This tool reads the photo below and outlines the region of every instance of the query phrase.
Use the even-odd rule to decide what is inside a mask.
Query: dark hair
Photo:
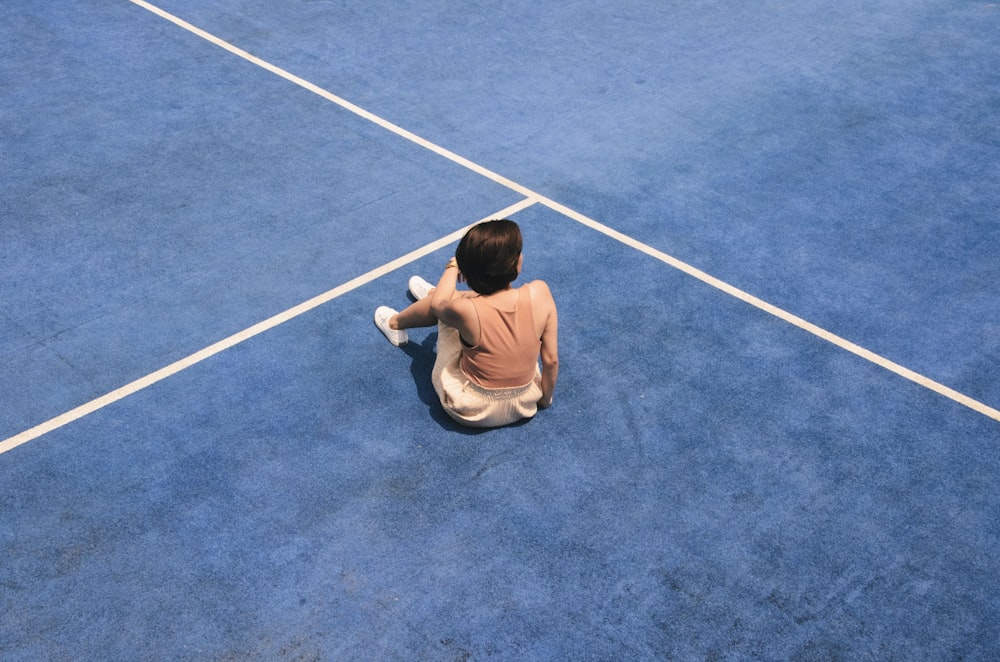
[[[522,248],[522,236],[518,225],[512,221],[504,219],[482,222],[470,228],[460,241],[455,254],[459,269],[472,290],[483,295],[488,295],[507,288],[518,276],[518,263]]]

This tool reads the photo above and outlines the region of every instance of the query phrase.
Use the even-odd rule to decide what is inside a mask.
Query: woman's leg
[[[438,321],[436,317],[431,310],[430,305],[430,298],[429,296],[414,303],[388,320],[389,327],[397,330],[424,327],[429,327],[437,325]]]

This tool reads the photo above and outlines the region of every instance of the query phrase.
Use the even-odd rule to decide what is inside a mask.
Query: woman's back
[[[464,346],[461,365],[464,372],[477,383],[487,388],[504,388],[521,386],[535,379],[541,342],[536,328],[530,284],[514,290],[516,296],[512,307],[505,309],[500,298],[488,297],[469,297],[470,302],[478,320],[478,342],[471,346]]]

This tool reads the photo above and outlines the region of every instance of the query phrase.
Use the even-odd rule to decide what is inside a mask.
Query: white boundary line
[[[486,218],[507,216],[539,203],[588,227],[667,264],[721,291],[896,374],[995,420],[1000,421],[1000,411],[889,360],[712,276],[682,261],[594,220],[379,117],[301,78],[244,51],[143,0],[129,1],[255,65],[310,91],[383,128],[514,191],[524,195],[525,199]],[[327,292],[244,330],[146,376],[19,434],[0,442],[1,454],[98,410],[329,301],[422,257],[460,238],[469,226],[370,271]]]
[[[924,387],[995,420],[1000,421],[1000,411],[866,349],[712,276],[688,264],[583,215],[571,209],[540,196],[540,203],[620,242],[667,264],[727,294],[759,309],[919,385]]]
[[[459,240],[471,226],[471,224],[344,283],[328,291],[269,318],[145,376],[47,421],[0,442],[0,455],[105,407],[203,361],[215,355],[307,312]],[[537,203],[537,197],[528,197],[481,220],[501,218],[515,214]]]
[[[529,198],[536,198],[537,194],[525,187],[459,155],[433,143],[346,100],[314,84],[279,67],[261,59],[143,0],[128,0],[133,3],[211,43],[251,63],[315,94],[399,136]]]

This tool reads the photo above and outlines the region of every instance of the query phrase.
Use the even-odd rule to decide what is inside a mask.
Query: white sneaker
[[[397,314],[398,312],[386,306],[379,306],[375,311],[374,318],[374,322],[379,329],[393,345],[398,346],[404,345],[408,343],[408,335],[406,330],[399,330],[391,329],[388,324],[391,317]]]
[[[418,300],[426,298],[434,286],[421,277],[419,276],[412,276],[409,280],[409,292]]]

